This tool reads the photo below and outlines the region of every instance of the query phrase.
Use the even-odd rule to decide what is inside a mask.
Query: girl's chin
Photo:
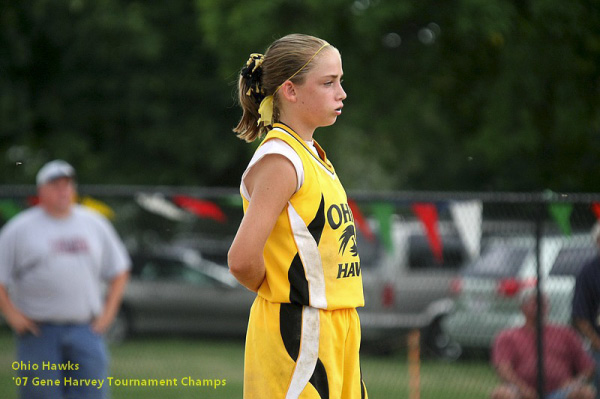
[[[322,126],[330,126],[334,124],[337,120],[337,116],[338,115],[334,116]]]

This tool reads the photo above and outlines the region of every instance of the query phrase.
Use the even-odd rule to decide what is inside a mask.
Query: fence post
[[[544,367],[544,356],[543,329],[544,325],[543,314],[543,296],[542,285],[541,262],[541,242],[543,235],[543,229],[545,205],[545,201],[542,200],[536,210],[535,233],[536,277],[536,294],[537,310],[536,325],[537,347],[537,367],[538,371],[537,378],[538,399],[544,399],[545,372]]]
[[[420,399],[420,329],[415,329],[408,334],[408,357],[409,379],[409,399]]]

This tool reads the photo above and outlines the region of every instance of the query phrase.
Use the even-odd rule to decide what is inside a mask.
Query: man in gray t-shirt
[[[108,358],[102,337],[116,316],[129,277],[130,259],[125,248],[111,224],[102,215],[73,203],[76,194],[74,169],[66,161],[54,160],[41,168],[37,176],[39,205],[22,212],[6,224],[0,233],[0,308],[10,326],[17,335],[18,372],[21,377],[28,377],[29,381],[36,377],[60,382],[51,386],[21,385],[19,392],[22,398],[104,398],[107,392],[106,385]],[[88,387],[81,381],[97,381],[95,386]]]

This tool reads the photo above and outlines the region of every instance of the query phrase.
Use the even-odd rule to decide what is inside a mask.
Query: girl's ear
[[[287,80],[282,85],[279,90],[281,94],[287,101],[294,102],[296,101],[296,93],[295,86],[291,81]]]

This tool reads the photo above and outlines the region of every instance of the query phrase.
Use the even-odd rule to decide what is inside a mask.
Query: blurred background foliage
[[[263,52],[273,40],[293,31],[321,36],[342,52],[347,97],[343,114],[334,126],[317,130],[316,139],[326,148],[347,188],[377,190],[432,190],[597,191],[600,183],[600,1],[596,0],[456,0],[452,1],[340,0],[172,0],[165,2],[110,0],[21,0],[0,3],[0,183],[32,183],[37,170],[47,159],[65,158],[77,167],[82,183],[236,186],[254,147],[237,139],[231,130],[241,114],[234,99],[238,73],[251,52]]]

